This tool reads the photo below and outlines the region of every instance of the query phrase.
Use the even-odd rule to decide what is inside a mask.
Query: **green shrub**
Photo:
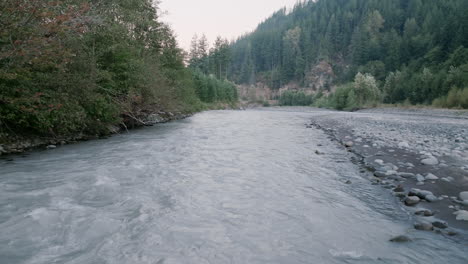
[[[306,95],[306,94],[302,92],[288,91],[284,91],[280,96],[279,100],[279,104],[282,106],[308,106],[312,105],[313,101],[313,96],[311,95]]]
[[[468,109],[468,87],[464,89],[459,89],[455,87],[453,87],[450,91],[447,96],[445,96],[438,98],[433,101],[433,106],[437,107],[450,108],[459,108]]]

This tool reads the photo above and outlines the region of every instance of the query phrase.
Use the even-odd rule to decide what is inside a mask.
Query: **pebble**
[[[376,171],[375,173],[374,171],[374,176],[378,177],[379,178],[383,178],[387,176],[386,173],[380,171]]]
[[[454,213],[455,216],[456,214],[456,220],[463,221],[468,221],[468,211],[464,210],[460,210]]]
[[[389,240],[392,242],[399,243],[411,242],[412,241],[409,237],[402,235],[400,236],[395,237]]]
[[[413,206],[419,203],[420,202],[420,198],[416,196],[410,196],[405,199],[405,204],[408,206]]]
[[[460,200],[464,201],[468,201],[468,191],[464,191],[465,192],[461,192],[459,195]]]
[[[427,222],[418,222],[420,223],[416,223],[414,226],[416,230],[427,231],[432,231],[434,228],[432,224]]]
[[[50,145],[46,147],[48,148],[46,149],[54,149],[58,147],[55,145]]]
[[[429,156],[428,158],[421,160],[421,163],[424,165],[429,165],[431,166],[439,164],[439,163],[438,159],[432,156]]]
[[[345,146],[349,148],[353,147],[354,145],[355,144],[351,141],[349,141],[345,143]]]
[[[414,214],[423,216],[427,217],[430,217],[435,215],[435,213],[429,210],[420,210],[422,211],[418,211]]]
[[[400,142],[398,145],[399,148],[404,149],[410,148],[409,143],[407,142]]]
[[[432,222],[432,225],[437,228],[444,229],[448,228],[448,223],[443,221],[435,220],[437,221]]]
[[[440,199],[435,196],[431,194],[430,195],[426,195],[424,199],[429,202],[435,202],[440,201],[438,200]]]
[[[425,181],[425,177],[421,176],[423,175],[418,174],[417,176],[416,174],[416,180],[419,182],[424,182]]]
[[[440,178],[435,175],[431,173],[428,173],[425,178],[427,180],[437,180]]]
[[[399,172],[398,175],[404,178],[411,178],[415,177],[415,174],[413,173],[403,172]]]
[[[384,165],[384,161],[380,159],[375,159],[377,160],[373,161],[379,165],[383,166]]]

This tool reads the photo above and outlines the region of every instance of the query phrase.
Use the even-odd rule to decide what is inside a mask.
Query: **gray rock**
[[[438,159],[432,156],[429,156],[429,157],[422,160],[421,161],[422,164],[425,165],[433,166],[439,164],[439,163]]]
[[[408,237],[403,235],[395,237],[389,240],[392,242],[399,243],[404,243],[413,241]]]
[[[47,149],[54,149],[58,147],[55,145],[49,145],[48,144]]]
[[[403,186],[400,185],[396,187],[393,191],[398,193],[399,192],[405,192],[405,188],[404,190]]]
[[[437,228],[444,229],[448,228],[448,223],[443,221],[435,220],[437,221],[432,222],[432,225]]]
[[[349,141],[345,143],[345,146],[349,148],[353,147],[354,145],[355,144],[351,141]]]
[[[405,198],[406,197],[406,193],[404,192],[394,192],[394,196],[400,198]]]
[[[418,174],[417,176],[416,174],[416,180],[419,182],[424,182],[425,181],[425,177],[421,176],[423,175]]]
[[[400,142],[398,145],[399,148],[404,149],[410,148],[409,143],[407,142]]]
[[[405,199],[405,204],[408,206],[413,206],[419,203],[420,202],[420,198],[416,196],[410,196]]]
[[[436,202],[440,200],[435,196],[431,194],[427,195],[423,198],[427,201],[430,202]]]
[[[427,180],[437,180],[440,178],[435,175],[431,173],[428,173],[425,178]]]
[[[432,224],[427,222],[419,222],[415,224],[414,227],[417,230],[426,231],[430,231],[434,230],[434,228]]]
[[[415,174],[413,173],[403,172],[399,172],[398,175],[404,178],[411,178],[415,177]]]
[[[461,192],[459,195],[460,200],[464,201],[468,201],[468,191],[464,191],[465,192]]]
[[[380,171],[376,171],[375,173],[374,171],[374,176],[378,177],[379,178],[383,178],[387,176],[386,173]]]
[[[430,217],[435,215],[435,213],[429,210],[420,210],[422,211],[418,211],[414,214],[426,217]]]

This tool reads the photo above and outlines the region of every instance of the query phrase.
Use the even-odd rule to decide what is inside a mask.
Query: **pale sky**
[[[189,49],[191,40],[195,32],[199,35],[205,34],[211,45],[215,39],[219,35],[230,40],[236,38],[244,33],[254,30],[258,24],[278,10],[284,7],[291,8],[298,0],[161,0],[160,10],[167,13],[162,15],[162,20],[171,25],[177,36],[181,47],[187,50]]]

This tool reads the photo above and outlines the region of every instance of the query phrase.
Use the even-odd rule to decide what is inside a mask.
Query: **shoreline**
[[[120,124],[116,125],[109,125],[107,134],[103,135],[92,135],[80,134],[64,137],[53,137],[18,136],[10,137],[11,141],[10,143],[0,144],[0,158],[5,158],[11,155],[17,155],[36,150],[43,150],[54,149],[61,146],[87,141],[107,138],[113,135],[127,132],[134,129],[147,126],[151,126],[187,118],[193,115],[195,113],[185,113],[159,112],[148,115],[138,123],[134,122],[128,123],[124,125]]]
[[[366,128],[377,126],[371,122],[386,122],[386,128],[391,132],[399,128],[389,128],[393,125],[399,125],[399,122],[392,123],[387,120],[360,120],[361,117],[350,116],[346,113],[338,118],[331,113],[313,117],[308,127],[323,130],[331,139],[356,156],[363,177],[369,179],[369,184],[380,186],[385,190],[390,191],[410,215],[414,222],[414,230],[433,231],[448,236],[457,236],[459,230],[468,231],[468,219],[462,221],[468,209],[468,204],[460,199],[459,195],[462,191],[467,191],[468,167],[464,160],[445,153],[431,153],[415,147],[414,137],[411,124],[404,128],[405,132],[409,131],[406,139],[404,133],[400,138],[394,137],[391,142],[379,143],[379,141],[385,141],[382,131],[376,133],[382,137],[378,139],[375,134],[367,133]],[[382,109],[369,109],[357,112],[365,115],[374,113],[389,114],[388,119],[393,121],[394,115],[428,115],[426,110],[407,111],[399,108],[394,111]],[[452,141],[463,146],[457,147],[456,151],[462,152],[467,138],[457,138]],[[436,147],[443,149],[442,144],[434,143]],[[423,144],[428,142],[432,139],[424,139]],[[447,118],[447,116],[436,116],[435,118]],[[364,124],[369,127],[358,127]],[[351,118],[353,121],[343,121]],[[445,112],[453,115],[454,112]],[[431,131],[427,131],[429,136]]]

